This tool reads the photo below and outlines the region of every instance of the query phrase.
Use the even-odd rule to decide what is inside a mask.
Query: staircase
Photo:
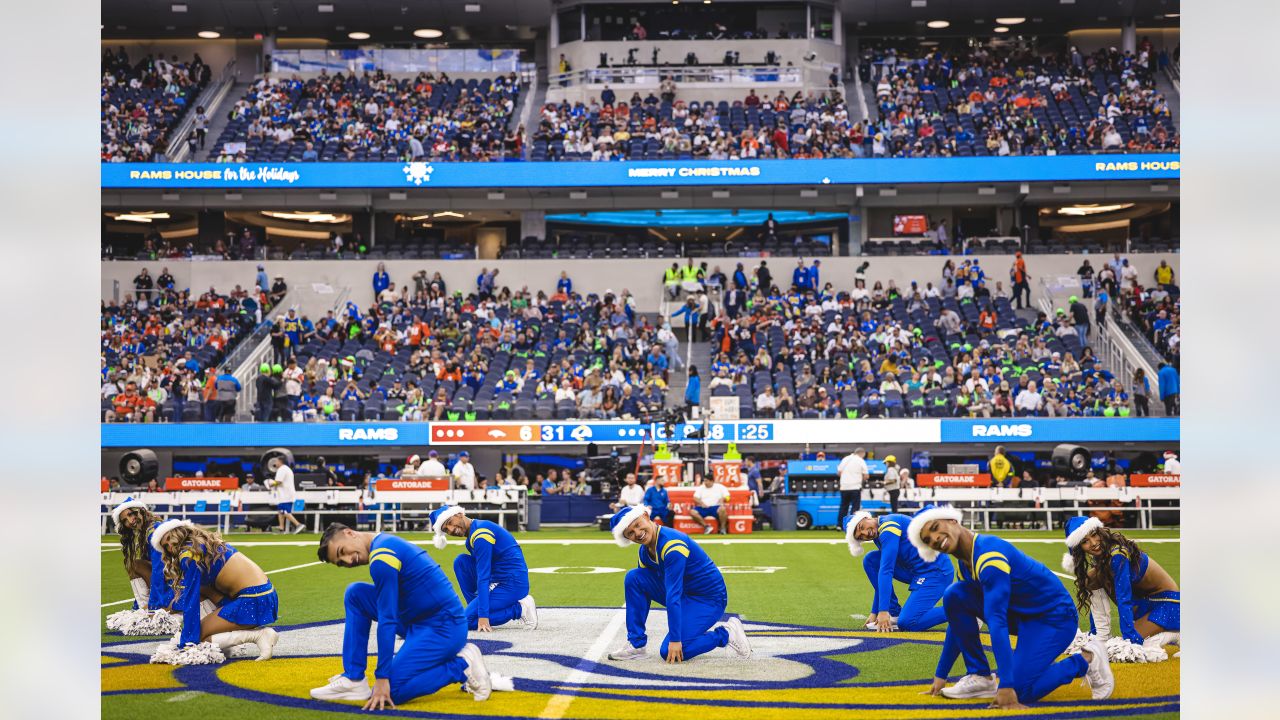
[[[215,107],[206,107],[206,113],[210,120],[204,149],[196,151],[195,156],[191,160],[195,162],[214,162],[218,156],[220,150],[215,144],[229,122],[228,111],[243,95],[250,82],[237,81],[230,86],[223,97],[222,101]]]
[[[1154,75],[1156,88],[1159,93],[1163,95],[1169,107],[1173,120],[1174,127],[1180,127],[1181,123],[1180,106],[1180,91],[1169,76],[1162,72],[1156,72]]]

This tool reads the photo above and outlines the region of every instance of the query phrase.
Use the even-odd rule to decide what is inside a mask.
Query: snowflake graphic
[[[405,165],[403,169],[406,176],[406,181],[411,182],[419,186],[424,183],[430,181],[430,176],[435,170],[430,164],[422,162],[412,162]]]

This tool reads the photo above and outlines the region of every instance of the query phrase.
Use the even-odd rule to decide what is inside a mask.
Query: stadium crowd
[[[210,70],[197,53],[190,62],[179,62],[177,55],[167,59],[149,54],[132,64],[125,48],[121,47],[114,51],[106,49],[102,56],[101,103],[101,158],[103,162],[151,162],[170,140],[169,133],[187,112],[198,93],[210,80]]]
[[[179,289],[167,268],[154,278],[145,267],[134,279],[134,292],[126,295],[123,302],[103,301],[101,308],[100,333],[100,358],[102,418],[106,422],[211,421],[229,419],[240,389],[239,382],[228,375],[219,375],[216,368],[229,351],[259,324],[263,315],[282,295],[278,286],[265,288],[258,283],[246,290],[240,286],[222,294],[212,287],[200,294],[188,289]],[[265,272],[259,272],[259,281],[265,281]]]
[[[378,70],[361,74],[325,74],[305,80],[298,77],[258,79],[229,111],[230,121],[216,143],[217,162],[404,161],[487,161],[522,157],[524,130],[510,125],[521,86],[515,74],[480,80],[451,79],[447,74],[421,73],[412,78],[397,78]]]

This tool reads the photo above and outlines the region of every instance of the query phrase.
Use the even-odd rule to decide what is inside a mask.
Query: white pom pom
[[[1126,663],[1148,663],[1161,662],[1168,659],[1167,652],[1161,647],[1147,647],[1130,642],[1121,636],[1109,639],[1106,644],[1108,655],[1111,662]]]
[[[437,533],[434,535],[433,542],[434,546],[438,549],[445,549],[448,543],[447,535],[441,533]]]
[[[1062,558],[1061,565],[1064,571],[1070,573],[1074,573],[1075,569],[1075,562],[1071,552],[1065,552]]]
[[[140,609],[117,612],[108,617],[106,621],[107,629],[117,631],[124,635],[133,636],[153,636],[170,635],[180,632],[182,627],[182,619],[180,614],[170,613],[163,609],[150,612],[146,610]]]
[[[1078,654],[1094,639],[1094,635],[1090,634],[1078,629],[1074,639],[1063,653],[1069,655]]]
[[[176,645],[176,637],[169,642],[159,645],[156,651],[150,659],[150,663],[159,664],[182,665],[219,664],[225,661],[226,657],[218,646],[210,642],[204,642],[197,644],[188,644],[180,648]]]

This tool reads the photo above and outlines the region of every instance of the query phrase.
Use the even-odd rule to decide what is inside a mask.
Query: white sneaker
[[[737,656],[744,658],[749,658],[752,653],[749,640],[740,620],[736,617],[732,617],[725,624],[729,636],[728,645],[729,649],[734,652]]]
[[[609,653],[608,659],[618,661],[624,661],[641,659],[647,656],[647,650],[644,648],[635,648],[629,644],[625,646]]]
[[[331,701],[366,701],[372,696],[372,690],[366,681],[354,681],[340,674],[330,678],[328,684],[322,687],[312,689],[309,694],[313,699]]]
[[[304,531],[306,527],[306,526],[300,523],[293,532],[292,534],[298,534]]]
[[[538,618],[536,602],[531,595],[527,595],[519,601],[521,608],[521,614],[520,619],[527,630],[535,630],[538,626]]]
[[[1096,638],[1085,648],[1093,655],[1093,659],[1090,663],[1084,679],[1087,686],[1091,688],[1093,700],[1108,699],[1114,693],[1115,683],[1106,647],[1100,639]]]
[[[703,534],[712,534],[713,530],[710,525],[705,525],[704,527]]]
[[[484,663],[482,655],[478,647],[472,643],[467,643],[457,655],[468,663],[465,672],[466,678],[465,689],[472,694],[475,701],[483,701],[488,699],[492,691],[492,687],[490,675]]]
[[[994,698],[997,690],[997,684],[993,677],[974,674],[970,674],[963,677],[953,685],[944,688],[940,691],[944,697],[955,699],[986,698]]]

